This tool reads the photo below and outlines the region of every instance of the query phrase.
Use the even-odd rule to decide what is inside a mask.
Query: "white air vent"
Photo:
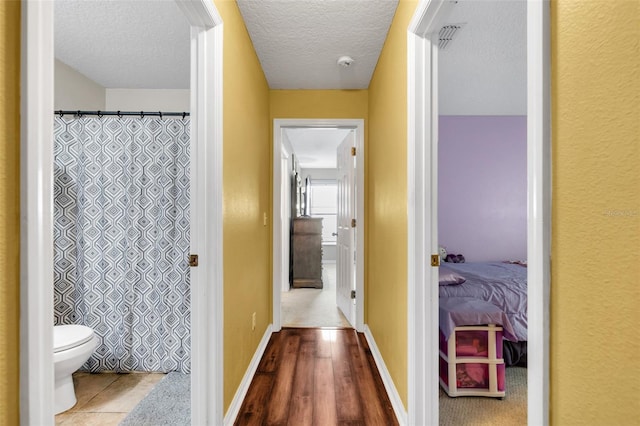
[[[456,24],[448,24],[442,27],[439,32],[439,48],[442,50],[446,49],[452,42],[459,33],[462,28],[464,27],[465,23],[460,23]]]

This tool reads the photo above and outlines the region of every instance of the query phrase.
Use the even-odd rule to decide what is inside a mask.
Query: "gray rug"
[[[171,372],[166,375],[151,391],[127,416],[120,424],[122,426],[140,426],[147,425],[151,426],[168,425],[176,426],[181,425],[189,426],[191,417],[190,412],[191,399],[190,394],[190,375],[176,372]]]
[[[439,412],[440,426],[494,426],[498,425],[510,426],[527,425],[527,369],[520,367],[507,367],[505,376],[506,384],[506,395],[504,399],[480,397],[464,397],[450,398],[440,387]]]

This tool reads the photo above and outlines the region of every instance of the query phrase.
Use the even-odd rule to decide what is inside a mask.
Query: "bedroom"
[[[483,2],[481,6],[468,2],[458,2],[447,21],[450,25],[449,32],[440,32],[439,75],[438,209],[438,242],[444,250],[440,271],[440,328],[445,338],[441,346],[440,424],[500,423],[523,424],[527,417],[526,327],[527,193],[526,2]],[[492,331],[462,329],[455,332],[458,357],[473,357],[462,349],[466,336],[477,348],[479,332],[482,353],[476,356],[484,359],[477,363],[456,361],[454,356],[447,357],[447,340],[452,341],[453,327],[492,324],[503,327],[496,335],[495,353],[490,348]],[[507,340],[504,346],[500,343],[503,334]]]

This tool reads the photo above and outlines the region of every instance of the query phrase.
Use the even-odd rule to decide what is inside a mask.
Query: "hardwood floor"
[[[240,425],[398,425],[397,421],[364,335],[350,329],[284,328],[279,332],[273,334],[258,367],[235,423]]]

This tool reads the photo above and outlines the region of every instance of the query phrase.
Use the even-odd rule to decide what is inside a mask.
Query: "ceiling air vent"
[[[439,48],[442,50],[446,49],[452,42],[459,33],[462,28],[465,24],[463,22],[458,24],[448,24],[442,27],[439,32]]]

